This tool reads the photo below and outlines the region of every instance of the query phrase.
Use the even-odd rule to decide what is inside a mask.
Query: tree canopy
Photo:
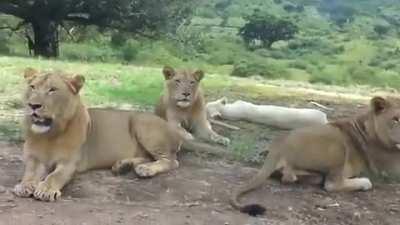
[[[19,18],[23,21],[13,29],[18,29],[24,25],[31,25],[34,38],[26,37],[32,46],[33,54],[48,57],[58,57],[58,52],[59,28],[67,21],[79,24],[88,25],[95,25],[101,27],[110,27],[126,31],[137,33],[146,33],[154,36],[154,31],[163,31],[171,25],[177,25],[185,18],[190,15],[191,9],[189,0],[184,1],[174,0],[0,0],[0,13],[8,14]]]

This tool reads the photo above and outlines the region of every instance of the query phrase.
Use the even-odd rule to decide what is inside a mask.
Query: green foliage
[[[6,35],[4,33],[0,33],[0,54],[8,54],[10,53],[10,49],[8,45],[8,41]]]
[[[126,33],[120,32],[116,32],[111,35],[111,40],[110,42],[113,47],[120,47],[124,45],[127,41],[128,40],[127,35]]]
[[[349,2],[345,0],[322,0],[318,8],[319,11],[323,13],[327,13],[329,16],[330,20],[331,20],[339,26],[343,26],[345,23],[352,22],[354,19],[355,15],[357,12],[357,10],[347,3]]]
[[[114,61],[117,57],[117,53],[114,49],[109,46],[105,44],[99,43],[95,43],[65,43],[62,47],[60,53],[60,58],[65,59],[77,61],[83,61],[94,62],[98,61],[102,62],[109,61]]]
[[[374,25],[374,28],[373,28],[376,33],[380,36],[386,35],[390,30],[390,26],[379,24]]]
[[[239,34],[249,47],[256,41],[261,41],[262,46],[266,47],[270,47],[275,41],[282,40],[287,40],[293,38],[295,33],[298,31],[298,27],[294,23],[289,20],[279,18],[271,14],[266,14],[265,12],[255,11],[254,14],[246,18],[249,21],[239,30]]]
[[[255,75],[259,75],[269,79],[287,79],[341,85],[364,85],[384,87],[397,87],[400,70],[400,43],[398,39],[400,20],[398,14],[400,7],[387,1],[364,0],[359,4],[354,1],[338,0],[301,0],[295,1],[279,0],[220,0],[198,1],[193,9],[195,13],[192,19],[181,20],[172,18],[182,8],[173,4],[164,9],[160,9],[156,1],[150,0],[145,6],[157,8],[148,15],[162,10],[162,16],[167,14],[170,25],[166,25],[163,21],[153,27],[144,28],[134,32],[122,31],[94,26],[85,26],[70,22],[63,23],[72,33],[73,39],[61,28],[61,58],[67,60],[96,62],[115,62],[127,64],[159,66],[166,64],[182,67],[199,68],[207,68],[208,72],[228,74],[245,77]],[[291,40],[263,41],[256,35],[248,42],[259,45],[252,49],[237,32],[257,16],[263,21],[273,22],[283,20],[299,28]],[[0,35],[0,50],[4,54],[20,55],[27,56],[24,32],[17,32],[10,36],[11,32],[4,30]],[[0,15],[0,24],[15,26],[21,21],[15,18],[3,20]],[[134,19],[124,22],[124,25],[136,27],[132,23],[141,21]],[[128,92],[114,91],[122,95],[128,96]],[[305,6],[298,11],[293,6]],[[160,15],[156,15],[155,21],[160,19]],[[145,38],[137,33],[152,37]],[[169,1],[162,1],[161,5]]]
[[[137,41],[133,40],[128,40],[130,41],[126,41],[126,42],[121,51],[122,51],[122,57],[125,61],[130,62],[128,61],[133,61],[136,57],[139,51],[140,45],[141,44]]]
[[[259,75],[268,79],[284,79],[288,77],[288,74],[286,70],[285,65],[275,62],[274,63],[272,59],[262,60],[261,59],[257,60],[256,59],[252,61],[242,61],[235,64],[233,69],[231,73],[232,76],[245,77],[253,76],[255,75]]]

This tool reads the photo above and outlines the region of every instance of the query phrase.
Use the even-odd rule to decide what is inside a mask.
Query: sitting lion
[[[179,167],[176,155],[183,140],[175,128],[160,118],[150,113],[102,109],[87,109],[80,99],[79,92],[84,83],[84,77],[79,75],[72,77],[54,72],[50,73],[40,73],[32,69],[27,69],[25,75],[28,85],[25,96],[26,115],[24,121],[25,140],[24,147],[24,155],[25,171],[21,182],[13,188],[16,195],[22,197],[29,197],[33,195],[36,199],[46,201],[54,201],[61,196],[61,190],[70,180],[75,173],[98,168],[112,168],[113,173],[120,173],[125,172],[133,168],[140,177],[149,177]]]
[[[231,202],[232,206],[251,215],[262,214],[265,209],[258,205],[241,205],[237,199],[243,194],[260,186],[273,172],[278,171],[282,174],[281,180],[285,182],[293,182],[301,180],[317,181],[321,184],[324,179],[323,186],[328,191],[345,191],[368,190],[372,188],[372,184],[367,177],[357,177],[362,172],[368,169],[375,173],[400,175],[400,108],[398,101],[385,99],[381,97],[374,97],[370,103],[370,110],[366,113],[358,116],[354,119],[343,120],[321,125],[302,128],[293,131],[286,136],[277,139],[271,144],[270,151],[264,164],[256,176],[251,179],[249,183],[240,188],[232,195]]]
[[[177,126],[181,134],[188,140],[194,139],[191,133],[198,138],[225,145],[228,145],[230,141],[228,138],[221,136],[212,130],[211,126],[207,118],[207,114],[203,92],[199,85],[204,76],[204,72],[200,70],[195,71],[183,70],[175,70],[170,67],[166,66],[163,68],[163,72],[165,79],[165,92],[157,104],[155,113],[159,116],[167,120],[171,124]]]

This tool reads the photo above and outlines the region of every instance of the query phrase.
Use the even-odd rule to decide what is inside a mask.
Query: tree
[[[190,5],[188,0],[184,1],[176,0],[0,0],[0,13],[12,15],[21,19],[23,21],[14,29],[18,29],[23,25],[27,25],[31,26],[33,33],[33,51],[35,56],[53,57],[57,57],[58,53],[59,29],[66,21],[85,25],[96,25],[100,27],[109,27],[132,32],[139,33],[162,30],[168,27],[167,24],[170,22],[177,24],[190,14]]]
[[[286,40],[291,39],[298,30],[297,26],[289,20],[277,18],[276,16],[256,11],[254,14],[246,18],[247,22],[244,26],[239,29],[239,34],[249,47],[251,47],[252,43],[261,42],[261,46],[269,48],[275,41],[282,40]]]

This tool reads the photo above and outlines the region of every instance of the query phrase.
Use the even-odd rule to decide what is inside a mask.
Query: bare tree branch
[[[13,32],[20,30],[21,27],[23,26],[28,22],[24,21],[21,21],[21,22],[16,25],[18,26],[13,27],[8,25],[4,26],[0,26],[0,30],[3,29],[8,29]]]
[[[73,42],[74,40],[75,42],[75,39],[72,33],[71,32],[72,29],[68,29],[63,22],[62,24],[61,22],[60,26],[65,30],[67,34]]]

